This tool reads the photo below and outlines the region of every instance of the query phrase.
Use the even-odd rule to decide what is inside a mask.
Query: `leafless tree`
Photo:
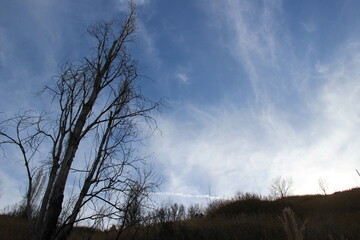
[[[151,101],[143,96],[137,84],[137,62],[133,60],[128,50],[128,46],[134,39],[136,13],[134,4],[130,2],[130,11],[123,21],[102,22],[89,28],[88,33],[95,39],[96,43],[91,55],[80,61],[65,64],[59,76],[55,77],[56,83],[54,87],[46,86],[44,92],[50,93],[52,100],[52,111],[39,114],[27,112],[0,122],[1,147],[5,144],[15,144],[18,148],[27,173],[28,185],[26,197],[29,208],[35,195],[41,195],[34,221],[31,240],[67,239],[74,225],[83,220],[101,221],[115,219],[122,216],[123,204],[135,183],[144,173],[145,159],[138,154],[135,147],[142,138],[142,123],[155,124],[149,114],[160,105]],[[63,209],[67,191],[73,181],[79,183],[73,195],[67,209]],[[43,191],[34,189],[34,185],[39,175],[47,176]],[[43,149],[49,149],[48,159],[44,161]],[[59,222],[59,217],[66,212],[63,222]],[[79,150],[87,153],[80,154]],[[120,24],[120,30],[116,29]]]
[[[28,184],[25,196],[24,213],[29,220],[33,220],[33,214],[36,207],[35,204],[39,199],[42,189],[44,179],[44,175],[41,166],[42,165],[34,166],[33,159],[39,157],[38,152],[39,147],[44,141],[45,137],[42,133],[42,124],[44,120],[44,114],[37,115],[34,111],[25,111],[24,113],[15,115],[14,117],[4,120],[0,122],[0,145],[3,149],[4,146],[9,144],[14,145],[20,150],[20,156],[25,167]],[[31,225],[34,221],[29,221]]]
[[[149,200],[149,194],[154,187],[156,187],[156,183],[147,180],[152,176],[148,174],[144,174],[144,177],[140,178],[139,181],[134,182],[127,193],[125,200],[122,206],[122,215],[117,219],[119,220],[118,225],[116,240],[119,239],[123,231],[130,227],[134,227],[136,231],[145,221],[146,216],[145,211],[148,206],[147,204]]]
[[[270,193],[273,197],[277,198],[278,197],[282,198],[287,196],[291,194],[293,185],[293,182],[291,177],[288,177],[284,178],[280,176],[276,176],[278,177],[273,178],[270,186]]]
[[[204,209],[199,205],[201,204],[196,203],[194,204],[189,206],[187,214],[187,217],[191,219],[191,218],[195,218],[202,217],[204,214]]]
[[[327,195],[328,190],[329,186],[328,182],[323,178],[319,178],[318,180],[318,184],[320,189],[323,193],[325,195]]]

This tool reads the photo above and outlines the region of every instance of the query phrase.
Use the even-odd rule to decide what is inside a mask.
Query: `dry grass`
[[[321,195],[294,196],[276,200],[265,199],[255,195],[239,198],[218,204],[207,212],[203,217],[172,222],[164,222],[141,228],[137,231],[130,229],[122,235],[122,240],[132,239],[141,240],[160,240],[171,239],[175,240],[196,239],[205,239],[210,240],[214,239],[277,240],[312,240],[337,239],[356,240],[360,237],[360,188],[325,196]],[[27,239],[28,230],[26,221],[20,218],[5,216],[0,216],[0,239],[18,240]],[[116,233],[109,231],[97,231],[87,228],[75,228],[70,240],[114,240]]]
[[[296,220],[294,212],[288,207],[287,207],[283,209],[282,214],[282,218],[280,218],[281,221],[287,236],[288,240],[303,240],[303,233],[305,229],[305,222],[301,228],[299,228],[296,222]]]
[[[0,239],[9,240],[25,240],[29,238],[29,230],[27,222],[24,219],[10,216],[2,215],[0,215]]]

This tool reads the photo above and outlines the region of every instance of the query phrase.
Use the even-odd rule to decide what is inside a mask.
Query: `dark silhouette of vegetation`
[[[280,218],[287,236],[287,239],[290,240],[302,240],[304,239],[303,234],[305,227],[306,222],[299,228],[293,211],[288,207],[287,207],[283,209],[282,213],[282,217]]]
[[[238,239],[251,240],[265,239],[272,240],[307,239],[311,240],[336,239],[343,239],[354,240],[360,237],[360,204],[358,200],[360,196],[360,188],[354,189],[329,195],[312,195],[284,197],[276,200],[255,194],[239,194],[231,200],[217,201],[216,204],[210,204],[207,209],[196,205],[201,214],[190,218],[189,210],[195,206],[188,207],[187,212],[179,209],[186,209],[180,204],[166,205],[152,211],[142,214],[146,220],[141,223],[140,227],[133,226],[126,228],[118,239],[125,240],[131,239],[142,240],[169,239]],[[26,239],[26,219],[7,216],[0,216],[0,236],[12,236],[4,239]],[[70,239],[77,240],[84,239],[117,239],[117,229],[113,228],[102,230],[92,228],[76,227]]]

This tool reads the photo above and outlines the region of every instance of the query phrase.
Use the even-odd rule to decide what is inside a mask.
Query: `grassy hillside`
[[[338,192],[331,195],[317,195],[293,196],[275,200],[263,199],[255,195],[245,195],[230,201],[214,204],[209,208],[205,214],[195,218],[172,221],[160,221],[136,229],[131,229],[124,233],[121,239],[155,239],[232,239],[244,239],[248,240],[257,239],[272,239],[277,240],[288,239],[284,226],[283,209],[288,207],[293,210],[298,230],[302,228],[303,237],[310,240],[321,239],[360,239],[360,189],[353,189],[348,191]],[[16,218],[2,215],[0,219],[0,239],[27,239],[27,223],[20,218]],[[111,231],[101,231],[85,228],[76,228],[71,238],[75,240],[82,239],[115,239],[116,232]]]
[[[220,225],[222,221],[227,222],[224,227],[235,226],[239,223],[242,225],[247,225],[249,229],[257,229],[257,236],[254,236],[254,232],[250,230],[245,230],[242,234],[243,238],[238,238],[234,237],[233,239],[286,239],[286,237],[280,217],[284,208],[289,207],[294,211],[297,223],[299,227],[304,225],[304,239],[360,239],[360,189],[353,189],[348,191],[340,192],[325,196],[321,195],[293,196],[273,201],[255,198],[243,199],[223,204],[211,211],[206,220],[210,222],[216,221]]]

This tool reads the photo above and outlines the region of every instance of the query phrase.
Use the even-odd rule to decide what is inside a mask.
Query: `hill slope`
[[[277,240],[288,239],[284,227],[283,209],[290,208],[294,212],[297,229],[303,228],[304,239],[314,240],[333,239],[360,239],[360,188],[327,195],[316,195],[292,196],[275,200],[263,199],[254,195],[249,194],[233,200],[211,205],[205,215],[196,218],[174,221],[161,221],[135,229],[130,229],[122,235],[121,239],[133,239],[144,240],[167,239],[181,240],[190,239],[211,239]],[[0,239],[26,239],[27,231],[27,225],[25,220],[8,216],[0,215]],[[99,231],[94,229],[80,228],[75,228],[71,238],[75,240],[86,239],[115,239],[116,233],[112,231]]]
[[[329,195],[316,195],[292,196],[280,199],[274,200],[261,199],[255,195],[250,195],[231,201],[221,203],[210,209],[204,217],[189,220],[167,223],[160,226],[151,235],[153,239],[237,239],[254,240],[262,239],[275,240],[288,239],[284,229],[282,211],[288,207],[293,210],[295,217],[295,221],[299,230],[302,226],[304,239],[314,240],[333,239],[360,239],[360,189],[353,189],[347,191],[339,192]],[[150,239],[148,238],[137,238],[140,239]]]

